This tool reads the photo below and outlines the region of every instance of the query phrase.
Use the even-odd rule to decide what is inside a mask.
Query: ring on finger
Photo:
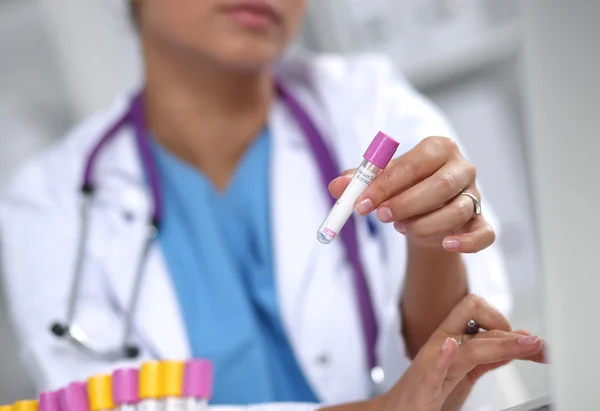
[[[458,340],[458,344],[460,345],[466,342],[470,339],[471,339],[473,335],[478,333],[480,331],[480,327],[476,320],[470,319],[467,323],[466,329],[465,333],[460,336]]]
[[[471,198],[474,204],[474,212],[475,216],[477,216],[481,214],[481,204],[479,200],[475,195],[465,191],[464,191],[459,194]]]

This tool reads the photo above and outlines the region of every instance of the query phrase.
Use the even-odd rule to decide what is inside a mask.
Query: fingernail
[[[400,233],[405,234],[407,231],[406,225],[402,222],[400,221],[396,221],[394,224],[394,229]]]
[[[392,213],[390,208],[386,207],[382,207],[378,209],[377,214],[378,217],[381,222],[387,223],[392,221],[393,217]]]
[[[539,341],[539,337],[537,336],[526,336],[528,337],[523,337],[518,340],[519,345],[526,346],[530,346],[535,344]]]
[[[445,352],[447,349],[449,345],[449,337],[447,337],[444,342],[442,347],[441,348],[441,352]]]
[[[460,242],[458,239],[450,238],[451,239],[446,239],[443,241],[443,245],[444,249],[449,250],[455,250],[459,248],[460,246]]]
[[[356,210],[359,214],[364,215],[372,211],[373,205],[372,201],[369,199],[362,199],[355,207]]]

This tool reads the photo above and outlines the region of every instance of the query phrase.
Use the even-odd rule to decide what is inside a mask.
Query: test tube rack
[[[139,368],[119,368],[111,374],[96,374],[84,381],[73,382],[58,390],[39,393],[38,399],[18,401],[10,405],[0,405],[0,411],[201,411],[206,411],[213,391],[213,367],[211,362],[203,359],[193,359],[186,361],[169,360],[161,361],[149,361],[142,363]]]

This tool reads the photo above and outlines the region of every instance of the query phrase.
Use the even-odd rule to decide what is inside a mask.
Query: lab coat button
[[[321,366],[328,366],[330,363],[330,358],[327,354],[323,353],[316,358],[316,363]]]

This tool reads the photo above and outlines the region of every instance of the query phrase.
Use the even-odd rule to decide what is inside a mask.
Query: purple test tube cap
[[[62,411],[68,411],[69,409],[68,400],[67,389],[66,387],[57,391],[57,398],[59,409]]]
[[[87,391],[87,385],[83,382],[74,382],[68,385],[66,390],[67,408],[65,408],[69,411],[90,411],[89,407]]]
[[[39,400],[38,407],[39,411],[59,411],[58,392],[43,392],[39,394]]]
[[[384,133],[380,131],[374,138],[362,157],[380,169],[384,169],[392,158],[399,146],[399,143]]]
[[[139,402],[138,387],[138,369],[133,368],[116,369],[112,376],[112,382],[113,400],[116,405],[129,404],[136,404]]]
[[[199,399],[208,399],[212,396],[213,382],[213,367],[211,361],[200,359],[191,359],[186,364],[184,374],[184,379],[183,396]]]

